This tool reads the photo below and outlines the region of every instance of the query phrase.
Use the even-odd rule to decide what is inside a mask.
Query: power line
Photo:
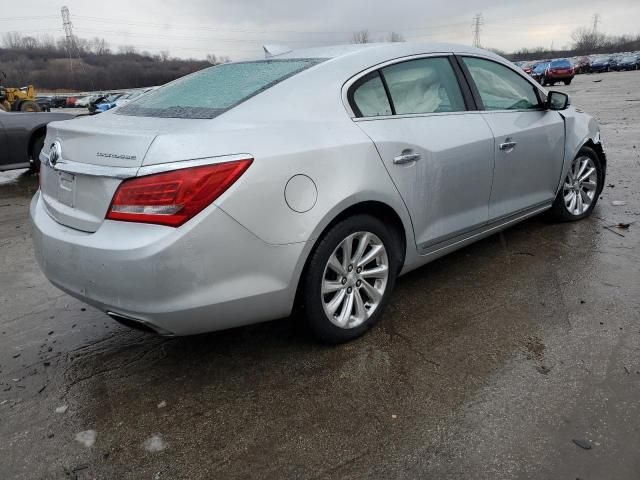
[[[46,19],[57,18],[57,15],[48,15],[46,16],[33,16],[11,17],[4,17],[0,18],[0,21],[16,21],[35,20]]]
[[[165,29],[169,28],[173,29],[202,30],[229,33],[240,33],[244,34],[248,33],[265,34],[281,33],[306,35],[311,34],[320,34],[333,35],[346,34],[351,35],[355,31],[364,29],[359,27],[348,30],[333,31],[321,30],[257,29],[248,29],[212,27],[171,23],[162,23],[131,21],[130,19],[125,19],[107,18],[75,15],[74,18],[101,23],[114,23],[120,25],[159,27]],[[385,34],[391,31],[399,31],[403,32],[414,31],[421,31],[435,29],[446,29],[456,26],[461,26],[466,25],[466,22],[452,22],[444,24],[434,24],[422,27],[414,28],[399,28],[384,30],[367,30],[373,34]]]

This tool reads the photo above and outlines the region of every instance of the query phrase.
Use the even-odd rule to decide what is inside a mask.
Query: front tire
[[[22,112],[40,112],[41,110],[40,106],[34,101],[29,100],[21,102],[19,109]]]
[[[582,147],[578,153],[571,165],[550,211],[550,215],[555,221],[566,222],[580,220],[590,215],[596,205],[604,183],[604,174],[600,160],[596,152],[588,147]]]
[[[391,294],[401,265],[401,249],[397,233],[377,218],[366,214],[360,214],[342,220],[325,233],[312,253],[303,278],[303,296],[305,321],[314,336],[324,343],[337,344],[352,340],[364,334],[379,320]]]

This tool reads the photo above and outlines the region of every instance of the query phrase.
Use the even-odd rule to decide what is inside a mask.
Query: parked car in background
[[[397,276],[545,210],[560,221],[576,221],[591,215],[605,181],[605,161],[597,120],[571,107],[566,93],[545,91],[512,63],[488,51],[457,45],[389,43],[315,48],[288,52],[271,59],[221,64],[184,77],[115,110],[48,126],[47,147],[42,153],[41,187],[30,205],[35,256],[45,275],[57,286],[124,323],[167,335],[183,335],[234,327],[290,315],[296,301],[304,310],[301,319],[320,340],[336,344],[361,336],[378,321],[391,296]]]
[[[591,66],[591,72],[596,73],[609,72],[611,69],[611,60],[607,57],[598,57],[592,61]]]
[[[62,108],[66,107],[66,103],[67,99],[65,96],[61,96],[57,95],[51,97],[51,107],[54,108]]]
[[[620,61],[622,57],[618,56],[611,56],[609,57],[610,69],[614,71],[615,71],[617,67],[618,62]]]
[[[542,84],[543,79],[546,71],[550,63],[551,62],[542,62],[542,63],[535,64],[537,65],[533,68],[531,75],[532,78],[539,83]]]
[[[46,131],[46,126],[50,121],[73,119],[74,115],[66,113],[24,112],[5,112],[0,110],[0,171],[24,168],[30,168],[37,171],[40,164],[39,155],[44,143]]]
[[[45,112],[50,112],[51,108],[51,98],[49,97],[44,96],[40,96],[36,98],[36,102],[40,108],[40,111]]]
[[[91,101],[88,108],[90,113],[101,113],[106,111],[116,106],[115,101],[124,95],[124,93],[115,93],[97,97],[92,101]]]
[[[620,59],[617,63],[614,68],[617,71],[626,71],[635,70],[638,68],[637,65],[638,59],[634,56],[625,56]]]
[[[99,97],[99,95],[89,95],[78,98],[75,103],[75,107],[84,108],[88,108],[91,103]]]
[[[591,61],[589,57],[586,56],[576,59],[574,66],[575,74],[580,74],[591,73]]]
[[[530,76],[536,64],[535,62],[525,62],[521,67],[524,72]]]
[[[558,82],[562,82],[566,85],[570,85],[575,75],[575,71],[571,63],[568,59],[557,59],[550,62],[545,71],[540,82],[543,86],[550,85],[554,85]]]
[[[79,97],[71,95],[73,96],[70,96],[66,97],[65,104],[66,107],[69,108],[74,108]]]

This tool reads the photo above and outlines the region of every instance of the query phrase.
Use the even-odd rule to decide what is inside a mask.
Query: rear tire
[[[582,147],[573,161],[566,176],[549,213],[552,219],[559,222],[567,222],[580,220],[590,215],[595,207],[604,184],[604,172],[599,158],[596,152],[588,147]]]
[[[564,84],[568,86],[569,85],[572,83],[572,79],[568,80],[566,80],[565,79]]]
[[[325,233],[316,246],[310,257],[302,280],[303,315],[308,328],[317,339],[327,344],[337,344],[349,341],[362,335],[378,322],[394,287],[396,278],[401,266],[401,248],[398,234],[376,217],[360,214],[342,220]]]

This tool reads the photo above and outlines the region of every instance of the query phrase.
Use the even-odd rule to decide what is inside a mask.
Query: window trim
[[[355,101],[354,95],[356,90],[362,85],[377,76],[380,78],[391,110],[391,115],[395,115],[395,110],[391,100],[386,82],[380,71],[381,70],[373,70],[358,78],[349,88],[347,92],[347,97],[349,105],[357,118],[377,118],[381,117],[385,118],[389,115],[372,116],[368,117],[363,115]]]
[[[369,68],[350,78],[343,86],[343,102],[352,120],[356,121],[397,118],[409,118],[438,115],[459,114],[479,110],[476,106],[474,98],[467,82],[460,69],[456,67],[457,61],[454,54],[450,52],[432,52],[434,53],[412,55],[389,60]],[[426,59],[432,58],[447,58],[452,69],[465,104],[465,110],[449,112],[412,113],[408,114],[396,114],[392,99],[382,69],[390,66],[417,60]],[[392,114],[384,116],[362,116],[353,98],[355,90],[368,79],[377,72],[381,78],[383,83],[389,104],[392,110]]]
[[[470,88],[479,111],[495,113],[496,112],[533,112],[546,111],[545,102],[546,94],[532,79],[516,70],[506,63],[500,62],[493,58],[487,57],[481,55],[465,53],[454,55]],[[488,110],[485,106],[475,82],[463,58],[474,58],[491,62],[504,67],[511,71],[530,84],[538,100],[538,107],[533,109],[514,109]]]

